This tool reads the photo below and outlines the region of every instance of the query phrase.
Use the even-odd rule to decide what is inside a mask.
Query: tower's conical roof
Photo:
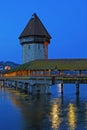
[[[30,20],[21,34],[19,38],[20,39],[24,37],[33,36],[37,36],[48,37],[50,40],[51,36],[50,35],[40,20],[36,14],[34,13],[32,16],[32,18]]]

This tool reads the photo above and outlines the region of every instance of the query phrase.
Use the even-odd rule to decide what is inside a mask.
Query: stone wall
[[[44,44],[40,44],[39,42],[39,44],[35,43],[31,44],[33,43],[29,44],[24,44],[22,50],[22,57],[23,61],[21,62],[25,63],[33,60],[40,59],[45,59],[45,51]]]

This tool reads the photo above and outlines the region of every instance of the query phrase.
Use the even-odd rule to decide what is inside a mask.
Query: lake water
[[[0,88],[0,130],[87,130],[87,85],[80,85],[80,95],[78,96],[76,96],[75,91],[75,85],[73,84],[65,84],[64,87],[64,93],[62,97],[60,91],[60,85],[55,85],[51,87],[51,90],[52,94],[50,95],[45,95],[39,96],[41,95],[34,96],[30,95],[30,96],[26,94],[15,90],[11,88]]]

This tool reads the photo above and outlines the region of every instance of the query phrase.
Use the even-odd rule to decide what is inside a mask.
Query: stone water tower
[[[22,46],[22,63],[24,63],[39,59],[48,59],[48,45],[50,42],[51,37],[49,33],[48,33],[46,29],[36,14],[34,13],[32,16],[32,17],[21,34],[19,38],[20,40],[20,42]]]

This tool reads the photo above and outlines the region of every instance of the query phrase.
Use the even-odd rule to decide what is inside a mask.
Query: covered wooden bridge
[[[47,60],[37,60],[26,63],[19,66],[15,68],[5,72],[4,76],[6,77],[13,76],[66,76],[64,75],[69,76],[87,76],[87,59],[51,59]]]
[[[13,69],[9,70],[2,74],[0,74],[1,76],[1,80],[3,80],[5,82],[6,86],[18,86],[18,87],[23,89],[23,90],[27,89],[28,93],[35,93],[35,94],[39,92],[40,93],[50,93],[50,86],[54,85],[52,84],[56,84],[60,83],[61,85],[61,92],[63,95],[63,84],[66,83],[75,83],[76,85],[76,94],[79,94],[79,84],[83,83],[87,83],[87,59],[52,59],[54,60],[51,59],[47,60],[37,60],[26,63],[19,66]]]

